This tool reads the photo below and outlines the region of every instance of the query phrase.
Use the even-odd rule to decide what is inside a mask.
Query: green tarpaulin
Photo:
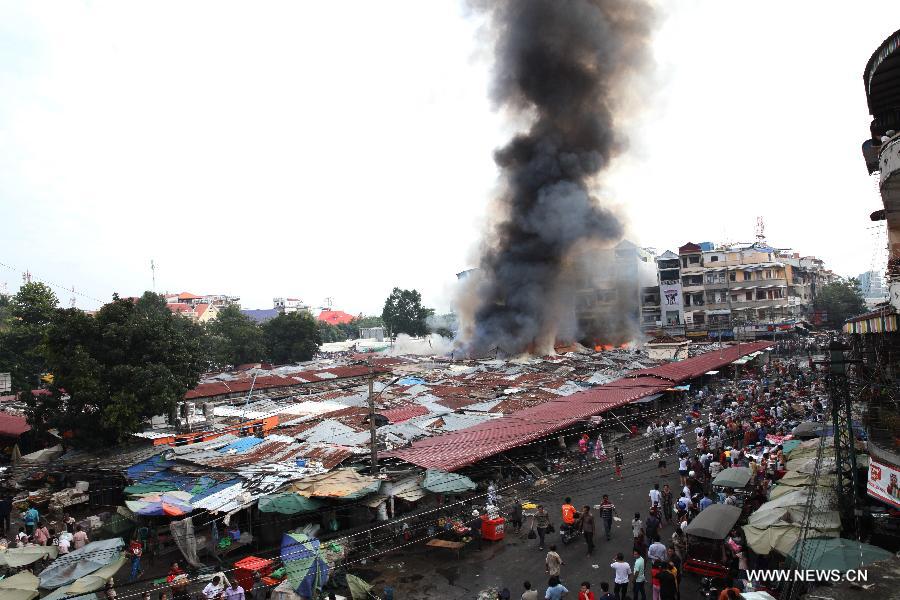
[[[373,588],[373,586],[362,579],[351,574],[347,574],[346,577],[347,584],[353,600],[367,600],[369,597],[369,593]]]
[[[284,493],[259,498],[258,507],[261,512],[291,515],[316,511],[324,504],[312,498],[308,498],[295,493]]]
[[[425,478],[422,484],[423,488],[434,493],[448,494],[457,493],[473,490],[476,488],[476,484],[469,478],[463,475],[432,469],[426,470]]]
[[[126,487],[124,489],[125,494],[135,496],[145,494],[150,494],[161,493],[178,490],[178,487],[169,482],[159,482],[155,483],[138,484]]]
[[[751,478],[751,470],[746,467],[732,467],[726,469],[721,472],[713,479],[712,484],[716,486],[738,489],[743,488],[747,485]]]
[[[789,559],[802,569],[849,571],[883,560],[891,559],[894,555],[887,550],[868,544],[842,538],[812,538],[798,542],[789,555]]]

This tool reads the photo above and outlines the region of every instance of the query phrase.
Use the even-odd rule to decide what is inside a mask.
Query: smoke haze
[[[507,355],[551,349],[558,336],[578,336],[574,295],[573,254],[584,244],[609,247],[622,239],[623,223],[593,195],[610,160],[624,149],[624,140],[615,127],[622,89],[647,63],[653,12],[645,0],[499,0],[472,4],[487,15],[495,47],[493,100],[516,121],[530,123],[527,130],[496,151],[494,158],[501,171],[500,218],[484,240],[478,271],[463,282],[465,289],[457,306],[461,321],[459,340],[469,354],[482,355],[497,350]]]

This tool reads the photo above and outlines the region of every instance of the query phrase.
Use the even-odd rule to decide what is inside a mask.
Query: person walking
[[[645,587],[645,562],[643,557],[636,548],[633,552],[634,562],[632,569],[633,587],[633,591],[632,596],[633,600],[638,600],[638,596],[640,596],[642,600],[646,600]]]
[[[543,506],[539,504],[535,516],[535,525],[539,542],[539,550],[544,550],[545,536],[550,526],[550,520],[549,515],[546,511]]]
[[[628,563],[624,561],[624,557],[622,553],[618,553],[615,558],[614,562],[609,566],[615,571],[614,584],[614,595],[619,600],[626,600],[627,589],[631,574],[631,567]]]
[[[538,594],[537,590],[532,589],[532,585],[529,581],[525,581],[523,584],[524,591],[519,600],[538,600]]]
[[[521,530],[523,514],[522,504],[518,497],[514,498],[514,499],[510,514],[510,518],[514,533],[518,534]]]
[[[658,508],[661,506],[662,498],[662,492],[661,494],[659,483],[655,483],[653,488],[649,491],[648,495],[650,503],[650,509]]]
[[[672,492],[668,484],[664,484],[661,494],[661,504],[663,511],[663,513],[666,523],[671,523],[672,521],[673,506],[674,502]]]
[[[75,525],[75,532],[73,535],[73,545],[76,550],[81,548],[85,546],[88,542],[88,537],[87,533],[83,531],[82,525]]]
[[[587,556],[591,556],[594,549],[594,539],[595,523],[594,518],[590,511],[590,507],[585,505],[579,521],[579,524],[587,545]]]
[[[616,446],[614,446],[614,455],[615,469],[616,477],[620,479],[622,478],[622,469],[624,465],[624,455],[622,451]]]
[[[26,532],[30,538],[33,534],[38,523],[40,520],[40,514],[34,505],[30,505],[23,515],[23,519]]]
[[[137,580],[141,573],[141,559],[143,552],[143,548],[141,542],[135,538],[130,545],[129,552],[131,556],[131,561],[130,582]]]
[[[0,527],[2,527],[2,531],[0,531],[0,536],[5,537],[6,532],[10,529],[11,523],[10,517],[12,508],[12,497],[8,494],[4,493],[0,498]]]
[[[560,580],[558,576],[552,576],[548,583],[548,587],[545,594],[545,600],[561,600],[568,593],[568,589],[560,583]]]
[[[664,563],[659,563],[659,571],[657,577],[659,581],[659,600],[676,600],[677,596],[677,584],[674,576]]]
[[[610,501],[608,495],[604,494],[602,497],[602,501],[599,507],[600,511],[600,515],[604,525],[605,536],[608,542],[611,538],[611,534],[610,534],[612,526],[613,516],[614,515],[618,516],[615,505]]]
[[[660,521],[657,516],[656,509],[653,509],[647,517],[645,524],[645,530],[648,538],[651,542],[659,540],[659,533]]]
[[[594,594],[591,590],[591,585],[589,581],[585,581],[581,583],[578,598],[578,600],[597,600]]]
[[[561,566],[564,564],[562,559],[556,550],[556,545],[551,545],[549,550],[546,555],[545,560],[545,569],[547,574],[552,578],[554,577],[559,578],[561,574]]]

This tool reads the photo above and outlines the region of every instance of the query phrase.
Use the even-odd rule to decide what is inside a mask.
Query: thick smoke
[[[610,246],[622,238],[624,225],[591,192],[599,183],[598,178],[624,146],[615,119],[627,79],[646,64],[652,12],[644,0],[499,0],[474,4],[488,14],[495,39],[495,101],[515,117],[530,122],[529,131],[516,135],[506,146],[495,151],[495,160],[502,171],[501,220],[486,239],[477,274],[465,283],[476,299],[469,323],[462,323],[461,340],[469,354],[481,355],[496,351],[509,354],[550,349],[558,335],[572,335],[575,310],[571,268],[576,250],[584,244]]]

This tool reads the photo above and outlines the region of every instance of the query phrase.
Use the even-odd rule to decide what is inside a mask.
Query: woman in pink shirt
[[[49,532],[47,528],[40,520],[37,524],[35,531],[33,535],[34,543],[40,546],[46,546],[48,540],[50,536]]]
[[[76,550],[81,548],[85,546],[88,541],[88,536],[82,529],[81,525],[76,525],[75,532],[73,536],[74,547]]]

